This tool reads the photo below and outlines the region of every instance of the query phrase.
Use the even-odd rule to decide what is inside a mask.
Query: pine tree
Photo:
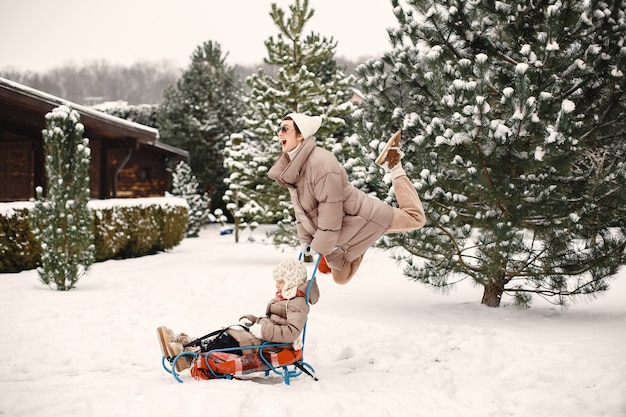
[[[564,306],[573,296],[592,296],[607,289],[609,279],[626,260],[626,192],[626,117],[624,83],[626,23],[624,1],[559,1],[539,3],[527,0],[507,2],[483,2],[408,0],[405,7],[392,0],[399,26],[389,32],[394,49],[379,60],[369,61],[356,70],[368,99],[358,116],[364,147],[370,146],[367,156],[374,156],[381,140],[398,128],[403,130],[404,165],[422,197],[428,217],[427,227],[416,232],[386,236],[381,246],[405,248],[394,256],[405,263],[406,276],[444,291],[466,277],[484,288],[482,304],[499,307],[503,293],[511,294],[517,304],[527,306],[534,294]],[[368,184],[390,202],[394,196],[372,181]]]
[[[223,151],[226,141],[231,133],[239,131],[237,121],[242,99],[242,88],[234,68],[226,64],[227,54],[223,54],[220,46],[217,42],[208,41],[197,47],[191,57],[191,64],[183,73],[176,85],[165,90],[163,103],[159,107],[157,117],[161,140],[189,151],[190,155],[189,163],[203,190],[209,192],[213,204],[221,205],[221,197],[226,188],[223,182],[226,172],[223,165]]]
[[[46,128],[43,132],[47,182],[47,194],[44,198],[42,187],[37,188],[37,199],[31,220],[35,235],[42,247],[41,267],[37,269],[41,281],[52,288],[62,291],[71,290],[95,260],[95,251],[93,231],[93,216],[87,205],[89,198],[89,177],[90,155],[89,140],[83,137],[84,127],[79,121],[79,113],[66,106],[59,106],[46,115]]]
[[[185,199],[189,205],[187,229],[186,237],[198,237],[202,226],[210,222],[210,199],[207,193],[201,193],[199,184],[190,167],[185,161],[180,161],[176,166],[172,176],[172,194]]]
[[[254,200],[249,197],[248,192],[251,186],[257,179],[251,172],[255,172],[257,167],[255,158],[253,156],[255,152],[241,134],[233,134],[227,143],[224,152],[225,167],[230,174],[224,181],[228,188],[223,197],[223,199],[226,204],[226,208],[234,220],[234,227],[235,241],[239,243],[239,238],[240,232],[249,227],[254,230],[259,224],[252,219],[261,215],[262,208],[256,204]]]
[[[238,210],[241,217],[257,223],[278,223],[280,231],[271,235],[275,244],[296,244],[297,240],[291,205],[288,194],[267,177],[267,172],[281,153],[275,131],[282,118],[291,111],[321,116],[324,120],[316,136],[320,145],[330,150],[341,152],[341,146],[336,146],[343,138],[334,135],[341,133],[351,109],[350,102],[352,77],[344,74],[343,69],[338,67],[334,58],[336,43],[332,38],[327,38],[313,32],[305,36],[303,32],[306,24],[314,15],[314,10],[309,8],[309,0],[297,0],[289,7],[290,15],[273,3],[270,14],[279,31],[278,35],[270,37],[265,43],[268,54],[265,63],[278,67],[277,75],[275,79],[262,70],[248,77],[246,83],[250,90],[245,101],[245,115],[243,123],[246,128],[242,134],[249,146],[238,153],[239,157],[252,164],[244,171],[238,173],[238,193],[243,191],[241,186],[245,187],[246,200]],[[226,165],[232,167],[236,165],[236,161],[226,161]],[[251,152],[247,156],[240,153]]]

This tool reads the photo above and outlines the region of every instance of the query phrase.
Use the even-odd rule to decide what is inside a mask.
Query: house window
[[[147,168],[143,167],[139,169],[137,176],[137,180],[140,181],[149,181],[151,177],[149,168]]]

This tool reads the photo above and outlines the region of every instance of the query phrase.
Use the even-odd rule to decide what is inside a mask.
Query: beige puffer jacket
[[[331,268],[342,269],[344,260],[350,262],[364,254],[369,247],[388,230],[393,218],[393,208],[381,200],[369,196],[349,183],[346,171],[333,154],[321,148],[317,147],[313,138],[307,138],[302,143],[301,148],[292,161],[283,153],[267,174],[280,185],[289,190],[295,214],[297,231],[300,241],[310,243],[313,250],[324,254]]]
[[[276,343],[292,343],[298,339],[304,328],[307,318],[309,307],[306,303],[306,298],[300,295],[288,300],[278,300],[274,299],[268,303],[265,317],[258,318],[257,323],[261,324],[263,340],[258,339],[249,332],[241,329],[237,327],[227,330],[227,333],[233,337],[238,342],[240,346],[260,345],[264,340]],[[309,304],[315,304],[319,299],[319,289],[316,282],[312,282],[311,289],[309,295]],[[309,280],[298,287],[298,290],[305,295]],[[244,350],[242,354],[246,355],[255,352],[255,350]]]

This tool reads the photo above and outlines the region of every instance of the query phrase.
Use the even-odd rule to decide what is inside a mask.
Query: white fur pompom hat
[[[301,133],[304,139],[306,139],[314,135],[317,131],[321,125],[322,119],[320,116],[310,116],[300,113],[290,113],[285,117],[290,117],[294,122],[297,126]]]
[[[286,260],[279,263],[273,270],[273,276],[276,281],[284,280],[285,284],[281,292],[284,299],[290,299],[296,296],[298,288],[301,285],[307,280],[307,270],[301,261],[297,260]]]

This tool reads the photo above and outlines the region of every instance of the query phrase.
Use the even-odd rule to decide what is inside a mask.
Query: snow
[[[570,113],[574,111],[575,109],[575,103],[569,100],[566,99],[562,101],[561,108],[564,113]]]
[[[371,248],[355,278],[345,286],[337,286],[328,275],[317,275],[322,298],[311,310],[304,358],[317,369],[318,383],[304,375],[285,385],[275,377],[266,378],[256,375],[245,380],[193,381],[185,371],[181,385],[162,369],[155,328],[162,325],[197,336],[235,322],[244,313],[262,314],[274,291],[271,268],[283,259],[297,256],[296,249],[282,251],[262,242],[266,226],[255,231],[255,243],[245,240],[236,244],[232,235],[220,236],[217,224],[203,229],[199,238],[187,239],[169,252],[133,259],[95,263],[72,292],[54,292],[39,282],[35,270],[0,275],[0,324],[4,332],[0,342],[0,416],[160,416],[183,415],[238,416],[280,415],[285,416],[520,416],[594,416],[617,417],[626,415],[626,272],[622,269],[610,292],[590,303],[575,303],[567,311],[539,301],[528,311],[505,306],[495,310],[479,305],[481,289],[462,285],[449,296],[437,295],[417,283],[408,281],[388,254]]]
[[[528,69],[529,65],[526,63],[518,63],[516,66],[515,72],[520,75],[522,75],[526,73]]]
[[[540,146],[538,146],[535,148],[534,157],[537,161],[542,161],[544,156],[545,156],[545,150]]]
[[[95,210],[100,210],[111,209],[121,207],[148,207],[158,205],[164,208],[168,208],[168,206],[177,206],[188,207],[187,201],[183,198],[170,195],[165,197],[133,198],[104,199],[104,200],[93,199],[88,202],[88,207]],[[14,202],[0,203],[0,216],[6,217],[10,217],[14,216],[16,210],[33,209],[35,205],[35,201],[18,201]]]

